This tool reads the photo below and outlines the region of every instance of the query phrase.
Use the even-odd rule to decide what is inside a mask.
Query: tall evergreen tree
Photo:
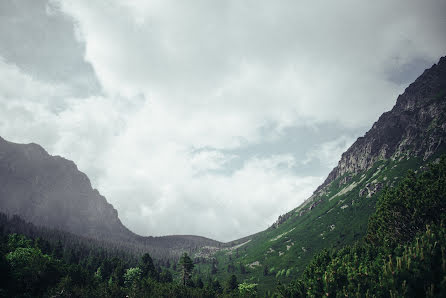
[[[192,274],[192,271],[194,267],[194,265],[191,259],[188,255],[187,253],[184,253],[180,259],[179,265],[180,264],[181,265],[182,273],[182,283],[183,285],[187,285],[187,284],[191,278]]]
[[[231,275],[227,283],[227,286],[228,292],[231,292],[238,288],[238,282],[236,277],[233,273],[233,275]]]

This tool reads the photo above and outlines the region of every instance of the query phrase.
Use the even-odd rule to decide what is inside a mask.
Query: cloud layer
[[[135,232],[145,235],[181,234],[197,234],[223,240],[231,240],[266,228],[279,215],[299,205],[323,180],[345,149],[383,112],[389,109],[409,82],[446,52],[444,1],[401,1],[358,4],[354,1],[338,1],[332,4],[320,1],[224,1],[104,1],[80,1],[51,1],[43,6],[46,14],[27,19],[31,24],[45,18],[71,24],[63,30],[77,44],[76,57],[82,57],[76,69],[100,83],[98,90],[78,78],[59,80],[27,71],[29,62],[7,54],[15,51],[13,45],[0,47],[0,54],[7,57],[0,60],[0,131],[2,136],[17,141],[42,143],[50,152],[72,158],[90,177],[93,183],[118,210],[122,221]],[[63,61],[73,61],[73,53],[68,52],[58,58],[63,62],[51,67],[64,67]],[[49,66],[42,62],[41,72]]]

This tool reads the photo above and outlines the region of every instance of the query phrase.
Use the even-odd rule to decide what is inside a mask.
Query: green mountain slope
[[[299,276],[315,254],[324,248],[338,248],[352,243],[365,235],[369,216],[374,212],[377,198],[383,189],[394,187],[409,169],[418,170],[437,158],[446,151],[446,58],[441,58],[438,64],[427,70],[398,97],[396,104],[391,111],[384,113],[368,132],[354,143],[343,155],[337,166],[328,176],[325,182],[302,205],[282,216],[267,230],[234,242],[232,246],[222,249],[206,247],[196,255],[197,273],[224,281],[235,273],[240,280],[259,284],[259,290],[263,292],[274,288],[278,282],[287,283]]]
[[[278,287],[278,297],[314,297],[329,296],[358,297],[362,296],[371,297],[445,297],[446,293],[446,190],[446,155],[417,173],[409,171],[405,178],[394,188],[390,188],[380,195],[376,207],[376,212],[369,218],[367,236],[362,240],[338,250],[324,250],[314,257],[301,277],[293,283]]]

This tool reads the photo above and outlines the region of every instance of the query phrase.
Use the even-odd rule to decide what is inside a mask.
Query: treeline
[[[186,253],[180,258],[179,263],[175,264],[177,271],[167,268],[163,269],[155,264],[149,254],[145,254],[136,262],[131,259],[127,260],[112,256],[99,249],[90,249],[88,255],[76,254],[76,249],[63,248],[61,243],[54,245],[41,238],[32,239],[20,234],[1,234],[0,239],[0,297],[212,297],[234,293],[237,296],[239,285],[234,275],[227,285],[221,285],[217,280],[210,280],[206,284],[200,279],[193,276],[194,263]],[[179,277],[174,281],[173,273]]]
[[[186,252],[178,259],[167,259],[153,260],[147,252],[138,258],[132,251],[126,251],[109,243],[82,237],[64,232],[35,226],[26,222],[17,216],[9,217],[4,214],[0,214],[0,297],[181,297],[252,296],[257,293],[255,284],[239,283],[235,275],[231,276],[228,281],[220,281],[208,277],[203,280],[194,267],[194,262]]]
[[[446,158],[442,157],[436,164],[432,164],[420,173],[410,172],[396,188],[385,190],[378,200],[375,214],[370,217],[366,238],[356,244],[337,250],[324,250],[314,257],[312,262],[308,265],[301,278],[289,285],[278,287],[276,295],[280,297],[353,297],[446,297]]]
[[[0,211],[0,229],[3,234],[8,234],[15,233],[24,235],[31,238],[42,238],[53,244],[60,242],[64,248],[75,249],[80,254],[87,252],[92,249],[97,250],[103,250],[105,254],[113,255],[125,260],[135,259],[148,252],[162,266],[177,262],[183,252],[188,252],[191,256],[203,246],[207,245],[218,246],[220,243],[216,241],[202,237],[194,236],[184,236],[144,237],[136,235],[127,241],[107,240],[103,238],[97,238],[85,237],[64,231],[35,225],[22,219],[17,215],[10,215]]]
[[[35,239],[39,242],[44,253],[53,253],[48,247],[58,250],[57,257],[62,257],[67,263],[77,263],[82,259],[86,259],[92,254],[106,258],[116,257],[130,264],[137,262],[138,256],[142,254],[137,250],[130,249],[127,245],[118,243],[84,237],[67,232],[43,227],[38,227],[33,224],[26,221],[17,215],[11,216],[0,212],[0,235],[17,234],[25,236],[31,239]]]

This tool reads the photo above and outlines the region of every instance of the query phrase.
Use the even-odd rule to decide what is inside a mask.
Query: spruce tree
[[[188,255],[187,253],[184,253],[180,259],[179,265],[180,263],[182,270],[182,284],[186,286],[191,277],[193,268],[194,268],[194,265],[191,259]]]

